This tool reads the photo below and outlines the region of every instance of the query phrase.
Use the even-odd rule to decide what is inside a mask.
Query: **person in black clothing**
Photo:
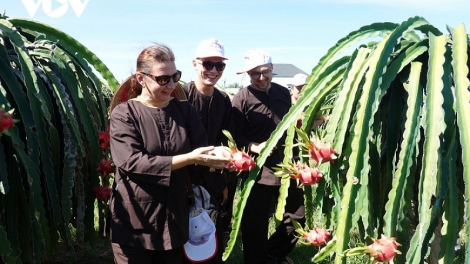
[[[214,87],[222,75],[225,68],[225,64],[224,47],[217,39],[208,39],[200,42],[197,48],[193,65],[197,73],[196,80],[188,83],[184,87],[187,92],[188,101],[195,107],[199,117],[207,133],[208,139],[208,143],[217,146],[223,145],[227,146],[227,139],[221,130],[227,130],[232,132],[232,108],[229,96],[224,92]],[[225,205],[232,202],[234,193],[233,186],[234,181],[236,185],[236,174],[226,170],[220,171],[210,171],[206,168],[202,173],[195,177],[194,182],[205,187],[211,196],[211,201],[219,210],[216,222],[216,230],[218,241],[218,250],[216,256],[206,263],[222,263],[222,255],[224,248],[224,222],[226,216],[226,210]],[[229,193],[228,183],[231,183],[230,188],[230,196]]]
[[[260,171],[246,203],[241,224],[244,260],[244,264],[265,263],[295,263],[287,256],[295,246],[297,240],[290,218],[294,219],[303,225],[305,221],[305,212],[302,189],[298,188],[295,180],[291,180],[285,211],[282,222],[268,240],[268,219],[270,215],[272,201],[278,199],[281,179],[274,176],[272,168],[283,162],[284,152],[281,139],[273,150]],[[271,81],[273,68],[271,57],[261,49],[254,49],[245,53],[245,69],[237,74],[246,73],[250,76],[251,84],[238,92],[232,100],[235,130],[235,140],[239,148],[243,147],[251,153],[257,155],[261,152],[270,136],[291,106],[291,99],[288,89]]]
[[[220,169],[227,168],[230,162],[230,152],[219,146],[207,146],[207,136],[194,108],[189,102],[176,100],[171,96],[174,91],[181,76],[175,65],[175,56],[170,48],[161,44],[156,44],[144,49],[137,58],[137,71],[130,79],[129,85],[121,85],[115,94],[111,103],[110,134],[111,154],[116,167],[116,173],[109,207],[110,211],[106,226],[110,228],[111,240],[115,263],[121,264],[130,263],[154,263],[177,264],[185,263],[183,246],[189,239],[189,215],[188,200],[191,169],[196,164],[201,167]]]

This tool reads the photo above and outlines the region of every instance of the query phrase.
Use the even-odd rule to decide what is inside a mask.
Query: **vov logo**
[[[79,0],[22,0],[23,4],[31,17],[32,19],[39,7],[42,3],[42,7],[45,14],[52,18],[59,18],[66,14],[67,10],[68,12],[69,3],[78,18],[79,18],[90,0],[84,0],[83,3]],[[52,10],[52,2],[54,1],[59,3],[62,5]]]

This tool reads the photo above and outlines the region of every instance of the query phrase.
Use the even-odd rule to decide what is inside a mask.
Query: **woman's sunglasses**
[[[175,84],[176,83],[181,79],[182,72],[178,70],[177,71],[177,72],[170,76],[171,75],[166,75],[156,76],[143,72],[139,72],[155,80],[159,85],[163,86],[167,85],[170,81],[171,78]]]
[[[204,69],[209,71],[213,69],[215,67],[217,71],[223,71],[225,68],[226,64],[222,62],[217,62],[215,63],[211,61],[207,61],[197,60],[202,65]]]

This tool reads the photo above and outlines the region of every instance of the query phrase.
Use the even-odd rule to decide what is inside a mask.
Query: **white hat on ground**
[[[196,263],[203,262],[207,261],[211,259],[216,255],[217,249],[217,245],[216,228],[213,222],[210,217],[204,209],[200,208],[199,210],[199,214],[195,216],[190,216],[189,223],[189,239],[187,243],[183,247],[186,258],[190,261]]]

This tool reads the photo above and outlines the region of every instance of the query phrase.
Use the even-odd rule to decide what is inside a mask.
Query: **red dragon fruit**
[[[400,245],[396,240],[394,237],[388,237],[382,234],[381,238],[379,239],[373,239],[374,242],[370,245],[367,247],[369,247],[371,251],[369,254],[374,260],[374,263],[381,262],[389,262],[395,257],[397,253],[401,253],[401,252],[397,250]]]
[[[109,133],[109,126],[108,129],[105,131],[99,131],[99,145],[104,149],[110,148],[109,147],[110,136]]]
[[[0,110],[0,134],[1,136],[4,132],[7,135],[9,135],[8,129],[14,126],[14,122],[15,123],[19,121],[15,119],[13,119],[12,114],[14,110],[13,109],[7,112],[5,110],[1,109]]]
[[[330,231],[327,230],[322,228],[316,228],[312,230],[311,230],[307,233],[305,233],[303,237],[312,245],[317,246],[321,246],[325,244],[329,239],[331,235]]]
[[[311,139],[303,130],[297,129],[296,130],[303,142],[301,145],[310,152],[310,158],[314,160],[318,165],[328,162],[332,161],[337,158],[337,151],[332,147],[331,143],[324,143],[318,139],[314,135]]]
[[[318,140],[311,142],[310,146],[309,147],[310,157],[315,160],[318,164],[320,164],[332,161],[337,158],[337,154],[336,150],[334,150],[331,144],[332,143],[326,143],[326,144]]]
[[[293,219],[291,219],[293,225],[295,229],[296,233],[298,233],[300,236],[299,242],[303,244],[317,246],[321,246],[327,243],[330,239],[331,235],[331,231],[327,230],[323,228],[317,227],[306,232],[302,226],[301,227],[300,223]]]
[[[101,201],[105,201],[109,199],[111,194],[111,190],[109,187],[103,186],[97,186],[93,188],[93,191],[96,198]]]
[[[100,174],[107,175],[113,173],[115,173],[116,168],[115,167],[112,160],[110,159],[108,160],[103,160],[99,163],[96,165],[97,169],[97,170]]]
[[[237,171],[250,171],[256,167],[256,165],[254,161],[251,156],[242,151],[237,150],[236,152],[232,152],[232,161],[235,166]]]
[[[238,150],[235,142],[233,138],[230,133],[226,130],[221,131],[223,132],[228,139],[228,143],[231,153],[231,161],[235,167],[235,170],[239,172],[246,171],[250,171],[256,167],[256,164],[252,157],[242,150]]]
[[[274,168],[275,172],[274,175],[280,177],[289,177],[300,181],[302,186],[306,186],[318,184],[322,178],[323,174],[318,168],[314,167],[313,168],[299,161],[300,162],[294,163],[289,162],[286,164],[279,164],[280,168]]]
[[[388,263],[393,260],[396,254],[402,254],[398,249],[399,244],[394,237],[388,237],[382,234],[381,239],[372,239],[373,243],[367,246],[362,244],[360,247],[353,248],[343,251],[343,255],[347,256],[368,255],[374,263],[381,262],[386,262]]]
[[[294,178],[299,179],[302,184],[302,185],[307,186],[316,184],[320,181],[323,176],[323,173],[317,168],[312,168],[308,166],[305,164],[297,164],[296,166],[298,171],[296,176],[294,176]]]

